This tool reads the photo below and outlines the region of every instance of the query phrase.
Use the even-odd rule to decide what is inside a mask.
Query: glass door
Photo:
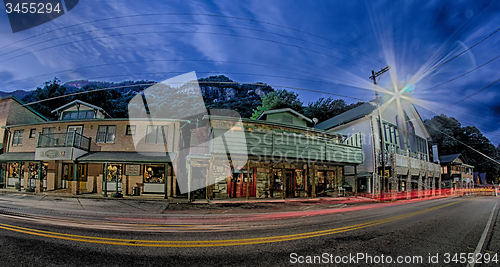
[[[81,136],[83,130],[83,126],[68,126],[67,131],[68,134],[66,135],[66,144],[67,146],[71,146],[75,145],[76,146],[80,146],[81,140]],[[72,143],[73,139],[74,137],[74,143]],[[73,134],[69,134],[71,132],[73,132]],[[76,135],[76,134],[80,134],[80,135]]]

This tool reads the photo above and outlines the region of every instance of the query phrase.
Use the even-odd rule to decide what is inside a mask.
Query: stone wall
[[[268,174],[268,170],[263,168],[257,168],[257,172],[256,191],[256,197],[259,198],[268,198],[269,196],[269,189]]]

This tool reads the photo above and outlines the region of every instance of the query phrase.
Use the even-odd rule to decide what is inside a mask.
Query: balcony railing
[[[88,151],[90,150],[91,139],[71,130],[70,132],[60,133],[44,133],[46,134],[41,133],[38,135],[37,148],[62,147],[73,147]]]
[[[429,171],[440,172],[440,166],[437,164],[423,160],[419,160],[418,158],[414,158],[408,157],[406,152],[405,154],[407,155],[396,154],[395,153],[396,161],[396,166],[401,167],[416,169],[421,169]]]

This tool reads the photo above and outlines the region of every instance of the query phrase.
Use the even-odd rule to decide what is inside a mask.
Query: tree
[[[500,165],[492,160],[497,156],[497,148],[474,126],[468,126],[462,127],[460,123],[454,118],[448,117],[444,115],[440,115],[424,121],[431,136],[433,142],[438,145],[439,153],[441,155],[456,154],[461,153],[468,165],[474,165],[474,171],[479,172],[486,172],[488,182],[496,181],[500,171]]]
[[[29,104],[30,103],[37,102],[37,103],[29,105],[33,108],[39,112],[39,113],[48,118],[55,118],[55,115],[50,112],[62,105],[60,103],[66,103],[72,99],[72,97],[62,97],[67,94],[67,90],[65,86],[60,84],[60,80],[55,77],[52,81],[46,81],[43,88],[37,87],[37,90],[32,91],[22,98],[22,101]]]
[[[302,104],[303,104],[299,99],[298,94],[284,90],[279,89],[262,96],[262,104],[252,111],[253,113],[251,119],[257,119],[263,112],[268,110],[286,108],[290,108],[298,112],[302,113],[303,109]]]
[[[348,110],[359,106],[363,102],[357,102],[359,103],[347,105],[345,101],[341,99],[335,99],[330,98],[324,99],[326,98],[321,98],[315,102],[309,103],[307,107],[304,108],[304,116],[311,118],[317,118],[320,123],[324,121],[340,114]]]

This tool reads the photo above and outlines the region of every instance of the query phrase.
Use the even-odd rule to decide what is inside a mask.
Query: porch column
[[[441,175],[439,175],[438,182],[439,184],[438,185],[439,195],[443,194],[442,193],[441,189],[443,188],[441,188],[442,184],[441,186],[442,180]]]
[[[408,170],[407,175],[406,187],[407,195],[407,199],[411,199],[412,185],[411,178],[411,174]]]
[[[42,168],[42,164],[44,164],[40,161],[38,164],[38,178],[36,182],[36,187],[35,192],[38,193],[43,192],[43,185]]]
[[[21,173],[21,166],[22,168],[21,162],[18,162],[18,172],[19,182],[19,186],[18,191],[21,191],[21,184],[22,180]]]
[[[272,179],[274,179],[273,175],[274,175],[273,168],[273,164],[272,160],[269,164],[268,175],[268,182],[269,198],[273,198],[274,191],[274,187]]]
[[[396,161],[396,155],[391,153],[390,157],[391,163],[390,169],[391,171],[391,187],[390,185],[391,191],[391,198],[392,200],[396,200],[396,196],[399,190],[399,185],[397,176]]]
[[[246,200],[249,200],[249,195],[250,189],[249,191],[250,181],[250,161],[251,160],[247,159],[247,175],[246,192]]]
[[[315,175],[316,177],[315,163],[312,163],[311,168],[311,174],[312,180],[311,178],[312,186],[312,190],[311,197],[314,198],[316,197],[316,180]]]
[[[435,183],[435,178],[436,177],[432,176],[432,181],[431,179],[432,183],[432,195],[435,196],[436,194],[435,186],[436,188]]]
[[[165,174],[164,181],[164,199],[168,199],[167,181],[168,179],[168,163],[165,163],[165,169],[164,176]]]
[[[104,192],[103,195],[104,197],[108,197],[107,190],[107,178],[108,168],[108,164],[107,161],[104,165],[104,175],[102,180],[104,188]]]
[[[213,160],[212,157],[209,161],[208,172],[207,176],[208,182],[207,195],[207,199],[212,200],[213,198],[213,186],[214,182],[213,175]]]
[[[79,190],[78,173],[78,162],[75,161],[74,164],[73,178],[72,185],[72,195],[77,195],[79,194]]]
[[[188,189],[188,200],[190,203],[191,199],[191,162],[189,158],[188,161],[188,185],[187,183]]]
[[[285,199],[286,197],[286,191],[287,189],[286,184],[287,186],[286,181],[286,177],[285,166],[285,162],[283,159],[282,164],[282,185],[283,183],[282,192],[282,199]]]
[[[354,168],[354,175],[355,185],[355,189],[354,194],[355,192],[355,197],[357,197],[358,184],[357,169],[357,165],[355,165]]]
[[[418,188],[418,196],[419,198],[422,197],[422,185],[423,181],[422,176],[419,172]]]

